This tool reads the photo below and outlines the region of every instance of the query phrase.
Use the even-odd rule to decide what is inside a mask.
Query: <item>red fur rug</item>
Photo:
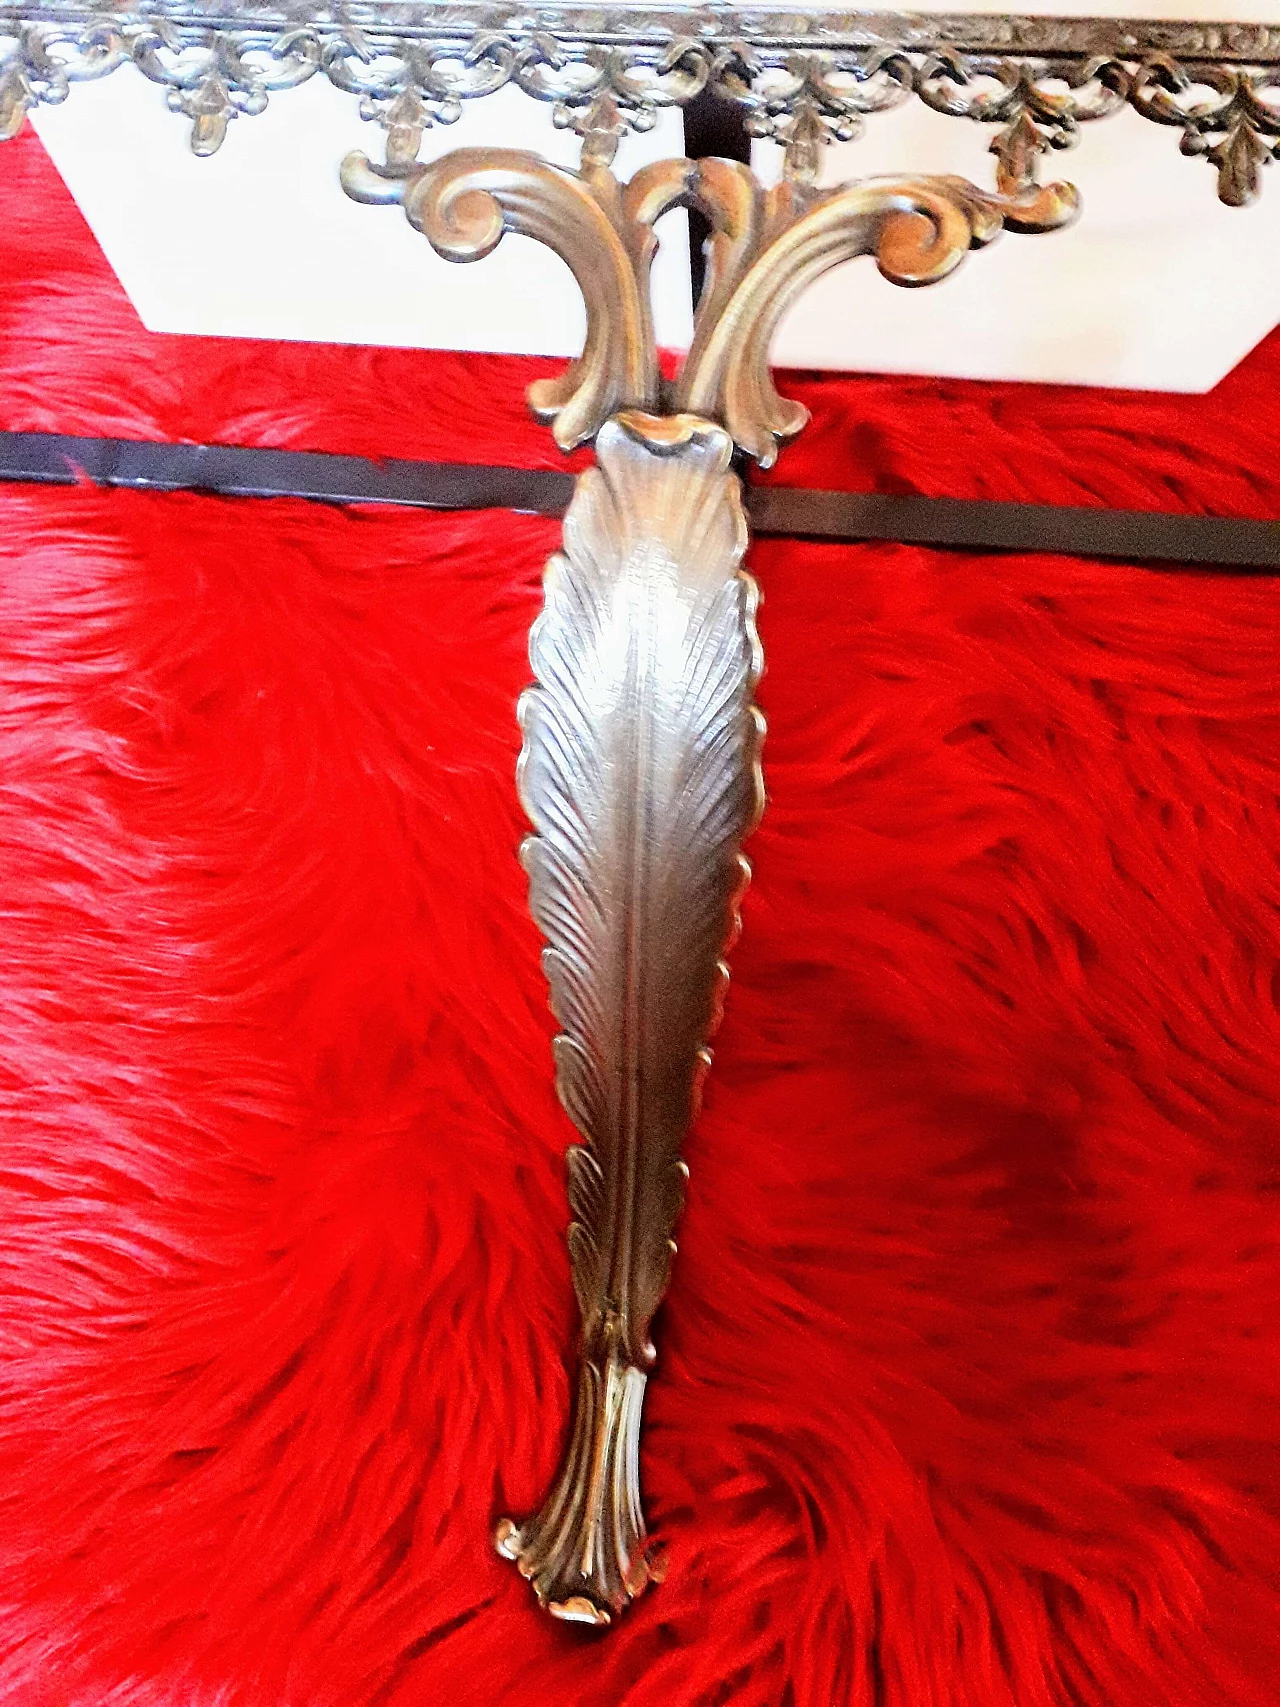
[[[668,1579],[602,1640],[549,1623],[488,1541],[494,1519],[538,1502],[561,1446],[573,1330],[561,1158],[570,1132],[552,1097],[549,1015],[517,859],[514,704],[554,524],[530,518],[11,487],[0,489],[0,1075],[0,1697],[20,1707],[416,1707],[436,1703],[713,1707],[1267,1707],[1277,1701],[1280,1337],[1280,587],[1273,581],[890,547],[760,542],[770,810],[750,849],[756,871],[705,1111],[687,1151],[693,1175],[643,1452],[651,1515],[670,1546]],[[523,416],[532,362],[146,336],[31,134],[0,152],[0,426],[560,465],[547,433]],[[1274,339],[1206,399],[874,379],[796,381],[818,419],[778,472],[791,483],[1280,514],[1280,342]]]

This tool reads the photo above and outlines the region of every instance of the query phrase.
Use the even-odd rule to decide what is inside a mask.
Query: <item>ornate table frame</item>
[[[1215,166],[1221,200],[1239,206],[1259,193],[1261,168],[1280,152],[1280,27],[991,16],[919,16],[570,4],[547,10],[426,0],[328,7],[301,0],[88,7],[77,0],[0,0],[0,137],[15,135],[32,106],[64,100],[72,85],[132,62],[190,122],[195,154],[215,152],[234,118],[261,113],[271,93],[324,74],[387,133],[382,162],[352,153],[341,165],[342,186],[360,203],[395,203],[446,259],[476,261],[513,230],[545,242],[568,262],[588,308],[585,350],[560,378],[533,385],[528,401],[566,450],[594,440],[597,465],[579,477],[529,646],[535,682],[518,706],[524,740],[517,785],[534,832],[521,848],[555,1013],[557,1090],[582,1141],[568,1150],[571,1261],[583,1324],[577,1397],[568,1453],[547,1501],[531,1521],[500,1523],[496,1539],[555,1616],[608,1624],[655,1574],[639,1496],[638,1443],[653,1316],[666,1288],[687,1172],[680,1157],[719,1016],[747,866],[738,848],[760,815],[762,721],[751,700],[762,667],[738,463],[769,464],[807,416],[776,393],[767,368],[771,335],[782,314],[823,271],[867,254],[895,284],[933,284],[1000,231],[1047,232],[1078,215],[1073,186],[1038,182],[1042,157],[1073,142],[1079,125],[1128,107],[1181,133],[1181,150]],[[910,100],[993,128],[994,190],[948,176],[883,178],[819,188],[821,146],[856,136],[867,116]],[[747,132],[782,145],[783,180],[767,191],[740,160],[663,159],[621,184],[610,169],[621,135],[709,92],[741,111]],[[554,122],[582,137],[578,172],[514,149],[464,149],[421,164],[421,133],[510,82],[551,105]],[[660,374],[647,287],[657,218],[678,205],[698,211],[710,230],[692,345],[675,380]]]

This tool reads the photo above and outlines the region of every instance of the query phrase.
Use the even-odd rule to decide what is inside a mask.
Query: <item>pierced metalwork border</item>
[[[697,7],[652,7],[636,4],[526,7],[473,0],[355,0],[334,7],[307,0],[208,0],[205,4],[157,0],[141,5],[86,4],[84,0],[2,0],[0,19],[82,24],[101,19],[138,24],[164,19],[188,29],[252,29],[270,33],[307,27],[321,34],[353,30],[385,37],[455,40],[495,31],[519,40],[543,34],[574,41],[650,45],[690,38],[707,44],[741,39],[772,47],[822,46],[834,48],[886,47],[927,53],[949,45],[962,51],[1060,56],[1098,54],[1122,57],[1158,53],[1180,58],[1274,62],[1280,60],[1280,24],[953,13],[935,14],[841,10],[804,12],[713,4]]]
[[[608,95],[629,128],[649,129],[661,107],[683,105],[706,88],[741,105],[752,134],[774,138],[794,153],[856,136],[868,116],[916,97],[938,112],[993,126],[1000,187],[1007,192],[1033,180],[1037,156],[1072,143],[1079,125],[1127,106],[1147,119],[1181,130],[1180,148],[1215,165],[1221,199],[1239,206],[1259,193],[1261,168],[1280,154],[1280,25],[846,12],[795,13],[712,5],[693,11],[635,5],[535,7],[457,3],[317,5],[308,0],[86,5],[82,0],[0,0],[0,137],[14,134],[32,106],[65,100],[73,83],[98,78],[129,62],[165,89],[169,107],[191,120],[194,151],[207,155],[220,147],[232,119],[262,112],[271,94],[321,74],[359,99],[362,116],[386,128],[391,159],[416,151],[423,127],[456,121],[465,103],[512,83],[553,106],[557,123],[574,126],[591,104]]]

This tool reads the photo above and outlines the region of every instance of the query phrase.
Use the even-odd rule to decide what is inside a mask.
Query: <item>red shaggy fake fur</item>
[[[554,525],[538,519],[12,487],[0,489],[0,1216],[0,1698],[16,1707],[588,1707],[1270,1707],[1277,1681],[1280,902],[1280,591],[1276,583],[1065,560],[759,541],[770,810],[750,849],[755,871],[705,1110],[687,1150],[693,1174],[643,1450],[651,1516],[669,1545],[669,1577],[602,1641],[550,1624],[488,1542],[496,1516],[528,1513],[546,1489],[567,1419],[572,1331],[562,1156],[570,1133],[551,1092],[550,1020],[518,863],[514,707]],[[32,135],[0,154],[0,425],[558,465],[548,437],[522,411],[533,362],[147,336]],[[795,380],[817,419],[778,472],[791,482],[1275,515],[1280,498],[1280,342],[1274,339],[1203,400],[883,379]]]

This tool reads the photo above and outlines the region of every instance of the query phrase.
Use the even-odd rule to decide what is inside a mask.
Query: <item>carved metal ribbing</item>
[[[540,1513],[524,1526],[503,1522],[496,1538],[554,1614],[575,1621],[606,1623],[643,1587],[651,1569],[639,1488],[639,1414],[653,1357],[649,1326],[667,1285],[687,1171],[679,1153],[700,1094],[727,973],[721,957],[737,926],[737,903],[749,873],[738,848],[764,804],[759,762],[762,723],[751,701],[762,663],[754,622],[756,587],[740,569],[748,532],[728,433],[703,418],[628,412],[608,420],[597,438],[597,467],[582,476],[565,522],[563,551],[547,565],[544,608],[529,641],[536,684],[521,701],[520,794],[535,832],[523,846],[532,913],[548,943],[542,958],[562,1032],[555,1044],[559,1096],[584,1141],[569,1150],[570,1252],[583,1326],[573,1434],[559,1477]]]
[[[1205,157],[1216,169],[1220,198],[1237,206],[1258,195],[1261,169],[1280,150],[1280,26],[988,16],[781,12],[750,8],[654,9],[570,5],[546,11],[484,4],[322,5],[306,0],[274,5],[246,0],[226,8],[212,3],[90,7],[80,0],[0,0],[0,136],[13,135],[32,106],[65,100],[72,82],[103,76],[129,61],[165,90],[169,107],[191,120],[194,151],[207,155],[221,145],[231,119],[262,112],[270,95],[320,74],[359,98],[361,115],[388,130],[387,159],[413,159],[425,128],[455,122],[465,105],[510,83],[552,106],[556,123],[576,126],[601,97],[613,100],[622,126],[647,130],[663,107],[684,105],[705,87],[742,106],[750,133],[776,140],[795,156],[858,135],[867,117],[914,97],[945,114],[992,126],[998,188],[1008,194],[1033,182],[1041,155],[1072,143],[1079,126],[1128,106],[1149,120],[1182,130],[1182,152]]]

